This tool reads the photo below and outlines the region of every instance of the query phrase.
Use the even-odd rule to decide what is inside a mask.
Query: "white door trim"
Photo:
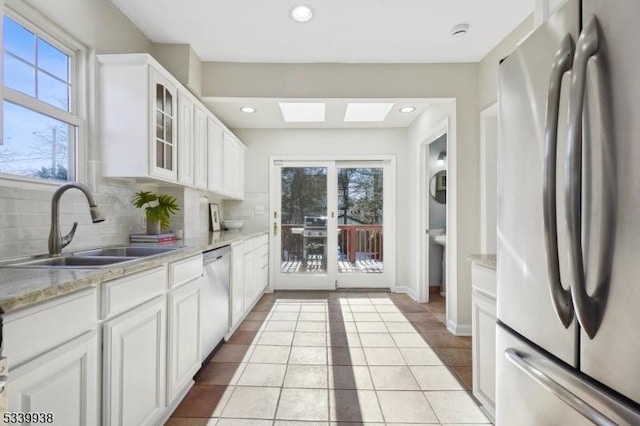
[[[385,275],[388,279],[388,285],[384,286],[395,292],[397,279],[396,262],[397,245],[396,234],[396,157],[392,155],[348,155],[346,156],[270,156],[269,190],[270,196],[269,206],[270,232],[271,236],[269,244],[270,256],[272,260],[269,270],[269,291],[275,290],[276,275],[280,270],[276,239],[280,236],[274,234],[274,223],[279,227],[280,218],[273,217],[279,207],[279,203],[275,196],[280,190],[279,163],[298,162],[307,162],[314,163],[333,162],[332,172],[335,172],[336,164],[345,162],[364,163],[371,167],[373,162],[378,162],[385,166],[385,176],[383,184],[384,192],[384,214],[386,219],[384,225]],[[337,206],[333,206],[337,200],[331,200],[330,196],[328,202],[329,211],[337,211]],[[337,255],[328,255],[328,262],[333,262],[337,266]],[[338,275],[336,270],[333,274],[336,280]],[[297,287],[296,290],[303,290],[305,287]],[[371,275],[363,274],[365,276],[371,277]]]
[[[487,137],[487,121],[492,118],[497,118],[498,114],[498,103],[496,102],[487,107],[480,112],[480,253],[486,253],[495,252],[495,247],[489,249],[488,236],[489,230],[487,226],[488,214],[487,196],[488,192],[487,171],[488,162],[487,153],[487,146],[488,142]],[[492,190],[497,191],[497,187]],[[496,138],[497,134],[498,129],[496,129]],[[494,143],[498,144],[496,139]],[[497,232],[494,228],[493,232]]]
[[[427,230],[429,227],[429,202],[430,198],[429,185],[429,174],[430,176],[428,157],[429,145],[440,137],[445,134],[449,135],[450,118],[446,117],[430,129],[429,136],[424,139],[420,144],[419,155],[420,155],[419,166],[419,187],[420,231],[421,235],[419,249],[420,254],[418,258],[420,259],[419,272],[418,292],[417,296],[420,303],[427,303],[429,300],[429,246],[430,242]],[[449,271],[451,263],[447,257],[446,268],[446,276],[450,277]],[[449,202],[447,202],[447,222],[449,219]],[[449,145],[449,139],[446,144]]]

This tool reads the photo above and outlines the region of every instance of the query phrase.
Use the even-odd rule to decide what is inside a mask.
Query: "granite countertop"
[[[488,268],[495,269],[497,268],[497,258],[496,254],[473,254],[468,257],[472,262],[484,266]]]
[[[6,267],[0,268],[0,312],[5,314],[47,300],[86,288],[97,286],[99,283],[156,267],[171,262],[177,261],[205,251],[242,241],[249,238],[268,234],[268,230],[242,230],[210,233],[182,241],[176,250],[146,258],[142,258],[107,267],[91,269],[78,269],[16,268]],[[120,245],[129,245],[127,242]]]

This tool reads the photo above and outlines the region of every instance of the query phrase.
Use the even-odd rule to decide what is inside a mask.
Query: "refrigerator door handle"
[[[544,388],[551,392],[582,415],[595,424],[605,426],[614,426],[618,424],[612,420],[554,380],[538,368],[524,358],[513,348],[507,348],[504,353],[507,359],[520,369]]]
[[[574,43],[571,35],[567,34],[562,40],[553,62],[549,84],[545,127],[543,177],[543,194],[544,234],[546,247],[547,267],[549,282],[549,288],[555,311],[564,327],[568,328],[573,319],[573,308],[570,290],[565,290],[561,283],[558,253],[556,192],[556,163],[559,111],[563,76],[572,68],[574,51]]]
[[[566,164],[566,179],[565,190],[566,218],[568,226],[570,268],[573,278],[571,291],[577,318],[588,337],[592,340],[597,332],[601,322],[608,292],[611,269],[611,264],[615,199],[614,170],[610,142],[610,129],[607,117],[608,111],[603,79],[602,58],[596,56],[599,51],[599,27],[596,17],[591,17],[585,25],[577,43],[571,86],[571,96],[569,108],[568,142]],[[606,226],[601,226],[598,240],[600,255],[598,262],[597,275],[593,281],[597,284],[592,296],[587,293],[582,244],[582,162],[583,116],[587,75],[587,66],[591,58],[597,74],[595,81],[597,84],[595,96],[598,106],[602,128],[602,162],[604,185],[605,190],[599,194],[602,215],[601,222]]]

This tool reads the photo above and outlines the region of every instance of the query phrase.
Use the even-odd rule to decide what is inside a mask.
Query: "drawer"
[[[95,287],[65,296],[3,316],[3,355],[9,361],[11,369],[93,328],[97,326],[97,291]]]
[[[190,281],[203,275],[203,259],[201,254],[193,257],[169,264],[169,288],[175,288]]]
[[[489,296],[496,298],[497,277],[496,270],[473,263],[472,265],[471,272],[472,287],[477,290],[484,293]]]
[[[167,270],[165,265],[157,268],[111,281],[108,281],[102,284],[102,319],[110,317],[141,304],[164,292],[167,288]]]

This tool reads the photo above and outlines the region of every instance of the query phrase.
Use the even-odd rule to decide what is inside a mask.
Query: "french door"
[[[369,161],[273,160],[272,167],[271,227],[273,246],[272,280],[274,289],[307,289],[330,290],[337,288],[389,288],[395,285],[395,245],[393,215],[394,210],[392,160]]]

